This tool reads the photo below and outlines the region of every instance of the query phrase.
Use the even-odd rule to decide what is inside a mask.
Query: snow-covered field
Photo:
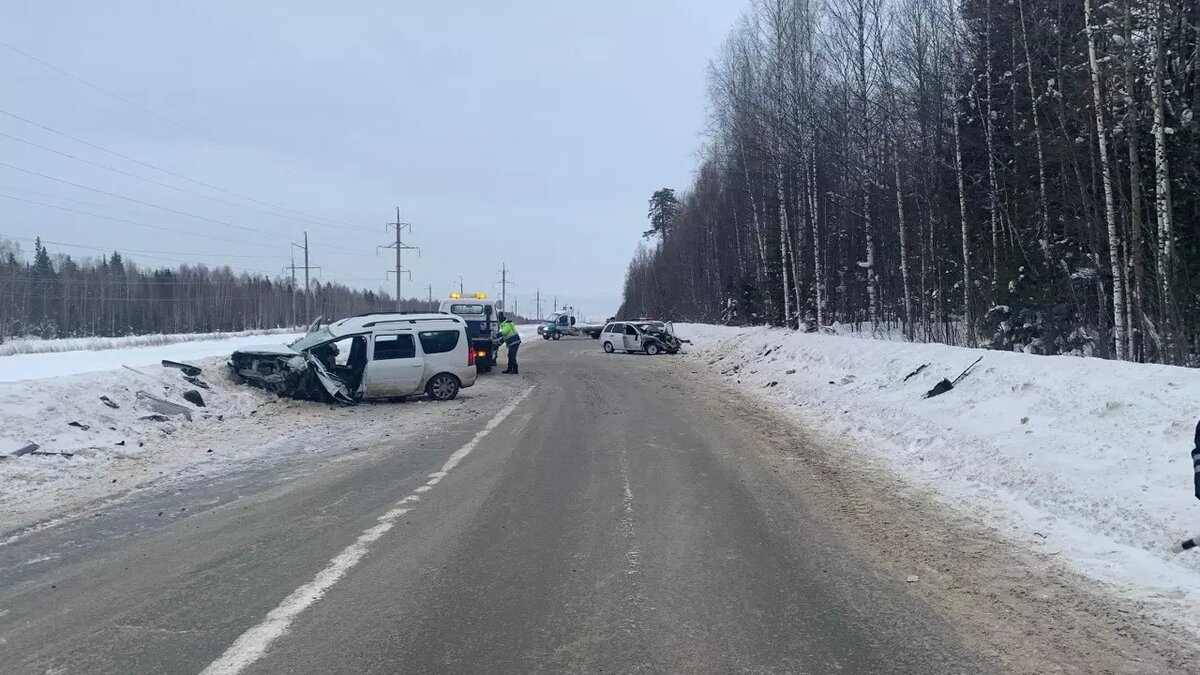
[[[290,341],[291,335],[242,335],[228,338],[192,340],[154,346],[117,345],[110,349],[61,351],[0,356],[0,544],[5,532],[72,513],[82,507],[160,481],[221,474],[245,465],[272,462],[283,458],[363,447],[405,434],[436,433],[438,428],[455,419],[474,415],[502,385],[486,376],[453,403],[370,404],[347,408],[287,400],[233,381],[223,360],[237,348],[255,344]],[[199,390],[207,406],[198,408],[184,401],[181,393],[193,388],[177,370],[160,366],[161,359],[187,362],[204,368],[201,377],[211,388]],[[191,407],[191,421],[175,415],[165,422],[144,418],[154,412],[138,395],[139,391]],[[32,442],[39,445],[38,453],[68,453],[12,455]],[[107,406],[99,397],[105,396],[118,407]]]
[[[1200,410],[1200,370],[1070,357],[1046,357],[925,344],[798,333],[781,329],[680,325],[680,333],[694,342],[691,356],[787,411],[808,428],[838,439],[858,458],[928,490],[960,512],[992,524],[1019,544],[1056,554],[1085,575],[1200,633],[1194,608],[1200,600],[1200,556],[1191,551],[1177,556],[1164,552],[1166,546],[1200,531],[1200,504],[1193,495],[1190,451]],[[922,396],[944,377],[952,380],[980,356],[984,359],[953,390],[928,400]]]
[[[165,336],[133,336],[125,338],[96,338],[97,342],[91,342],[87,339],[45,340],[32,343],[41,346],[39,351],[0,356],[0,383],[49,378],[120,369],[124,366],[158,365],[163,359],[185,361],[227,355],[237,349],[251,345],[287,343],[299,336],[286,333],[259,334],[235,333],[229,335],[213,334]],[[160,338],[175,338],[164,342]]]
[[[269,336],[293,333],[295,329],[263,329],[232,332],[136,335],[121,337],[98,337],[47,339],[33,337],[25,338],[12,338],[0,343],[0,356],[8,356],[16,354],[27,354],[86,350],[95,351],[175,344],[185,342],[210,341],[253,336]]]

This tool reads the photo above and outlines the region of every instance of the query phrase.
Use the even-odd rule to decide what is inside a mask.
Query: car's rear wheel
[[[660,346],[656,343],[650,343],[644,346],[645,353],[652,356],[659,354],[661,350]]]
[[[434,376],[427,384],[426,393],[430,399],[440,401],[447,401],[452,400],[457,397],[460,389],[460,385],[458,379],[451,375],[442,373]]]
[[[605,341],[603,344],[603,350],[608,354],[614,353],[615,349],[611,342]]]

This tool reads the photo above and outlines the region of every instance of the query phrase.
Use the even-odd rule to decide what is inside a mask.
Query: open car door
[[[321,361],[311,353],[305,353],[305,358],[309,364],[317,380],[335,402],[353,405],[356,401],[346,384],[332,375]]]

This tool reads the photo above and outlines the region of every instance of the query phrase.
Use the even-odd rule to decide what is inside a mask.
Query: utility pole
[[[432,300],[432,285],[431,282],[428,286],[428,303],[430,306],[430,311],[433,312],[434,306]]]
[[[419,256],[419,247],[411,246],[404,243],[402,239],[403,230],[407,228],[411,232],[412,224],[400,222],[400,209],[396,206],[396,221],[392,223],[387,223],[387,227],[395,229],[396,237],[395,242],[377,248],[394,248],[396,253],[396,260],[394,273],[396,274],[396,312],[402,311],[402,275],[407,273],[411,276],[411,272],[402,267],[402,251],[407,250],[417,250]]]
[[[460,275],[460,292],[459,290],[460,295],[466,294],[465,293],[464,288],[463,277],[464,276]]]
[[[508,285],[515,285],[514,282],[507,281],[507,275],[506,264],[502,262],[501,279],[500,283],[501,285],[501,306],[506,312],[508,308],[506,301],[506,293]]]
[[[290,326],[297,326],[297,306],[295,294],[296,292],[296,267],[294,249],[291,254],[290,266],[282,268],[286,273],[290,268],[290,278],[291,282],[289,287],[291,299],[291,313]]]
[[[305,317],[305,324],[311,322],[312,318],[310,286],[310,270],[321,268],[318,266],[311,266],[309,263],[309,246],[307,232],[304,232],[304,241],[303,245],[294,242],[290,245],[293,247],[291,268],[292,272],[293,289],[295,285],[295,269],[303,269],[304,273]],[[296,268],[294,261],[294,249],[301,248],[304,252],[304,263],[302,268]],[[293,292],[293,324],[295,324],[295,312],[294,289]]]
[[[539,322],[542,317],[541,307],[540,288],[539,286],[536,293],[536,317]]]

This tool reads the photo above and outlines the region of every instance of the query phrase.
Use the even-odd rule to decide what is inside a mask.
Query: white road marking
[[[621,525],[629,541],[629,547],[624,557],[626,561],[626,573],[631,575],[638,573],[640,565],[640,554],[637,548],[636,541],[637,532],[634,505],[634,497],[631,486],[629,474],[629,469],[626,446],[622,442],[619,460],[620,469],[623,481],[624,494],[622,501],[625,514],[621,521]]]
[[[285,634],[296,617],[319,599],[369,552],[369,546],[394,526],[397,519],[410,510],[401,506],[420,500],[416,493],[403,498],[392,508],[377,518],[379,524],[362,532],[355,542],[338,554],[314,578],[291,593],[257,625],[244,632],[222,655],[202,671],[200,675],[235,675],[262,657],[272,642]],[[427,492],[475,449],[482,439],[498,426],[525,400],[535,387],[531,387],[521,393],[491,419],[470,441],[450,455],[439,472],[431,475],[431,482],[417,488],[414,492]]]

